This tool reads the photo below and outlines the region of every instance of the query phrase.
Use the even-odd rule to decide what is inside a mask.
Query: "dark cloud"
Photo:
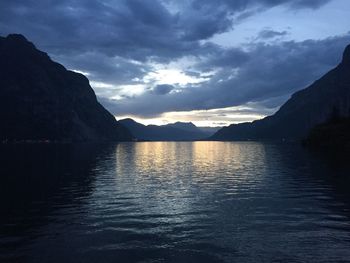
[[[163,84],[159,85],[156,85],[152,90],[153,94],[160,95],[164,95],[170,93],[175,87],[171,85]]]
[[[0,32],[6,33],[17,32],[25,34],[42,48],[53,54],[73,54],[88,52],[97,52],[112,56],[120,56],[142,61],[149,57],[165,57],[169,59],[180,56],[188,50],[198,47],[198,43],[190,41],[181,41],[185,30],[178,26],[177,17],[173,15],[157,0],[121,0],[117,2],[111,0],[101,1],[94,1],[90,0],[82,1],[64,0],[58,1],[38,0],[34,1],[9,1],[1,3],[0,16]]]
[[[16,32],[24,34],[41,48],[47,50],[50,54],[59,55],[73,55],[88,52],[96,52],[111,56],[117,56],[142,61],[149,59],[169,60],[187,55],[202,53],[201,45],[199,41],[207,39],[218,33],[225,32],[233,26],[229,13],[247,12],[251,7],[258,6],[269,7],[284,4],[298,8],[315,8],[329,1],[326,0],[312,0],[308,1],[288,0],[252,0],[242,1],[220,0],[167,1],[180,8],[180,12],[172,12],[165,6],[161,0],[90,0],[81,1],[71,0],[62,0],[58,1],[48,0],[13,0],[0,2],[0,33],[5,34]]]
[[[306,0],[308,1],[302,0],[296,0],[294,1],[289,1],[291,6],[291,7],[298,8],[314,8],[312,9],[318,8],[323,5],[331,1],[329,0]]]
[[[277,37],[282,37],[287,35],[289,33],[286,31],[276,31],[268,29],[264,29],[266,30],[263,30],[259,33],[257,38],[260,39],[269,39]]]
[[[241,105],[252,102],[266,108],[274,108],[280,105],[294,92],[309,85],[341,61],[342,52],[344,48],[350,41],[350,34],[342,37],[338,37],[321,40],[311,40],[300,42],[289,41],[271,45],[262,43],[251,44],[250,51],[243,51],[247,58],[243,60],[236,70],[228,61],[235,60],[236,48],[232,53],[232,57],[228,58],[223,56],[224,63],[215,63],[221,66],[215,75],[207,82],[199,86],[189,86],[177,93],[172,93],[160,100],[155,95],[147,93],[129,100],[120,100],[116,104],[110,103],[105,104],[115,115],[132,114],[142,116],[156,116],[161,113],[171,111],[203,110]],[[197,66],[201,68],[211,66],[212,60],[207,60]],[[231,53],[225,50],[221,51],[226,54]]]
[[[126,59],[122,57],[110,57],[102,53],[94,52],[83,52],[85,53],[78,54],[74,56],[64,55],[62,54],[54,57],[55,60],[60,61],[65,61],[64,65],[68,68],[90,73],[88,77],[92,80],[96,81],[103,82],[115,85],[123,85],[130,84],[130,82],[137,83],[143,78],[145,74],[151,70],[151,67],[143,63],[142,64],[131,61]]]
[[[219,0],[215,1],[207,0],[195,0],[193,4],[194,5],[199,7],[206,6],[212,7],[223,6],[227,9],[234,13],[241,11],[244,11],[250,8],[255,7],[272,7],[280,5],[286,5],[293,9],[310,8],[315,9],[331,1],[329,0],[239,0],[235,1],[229,0]]]

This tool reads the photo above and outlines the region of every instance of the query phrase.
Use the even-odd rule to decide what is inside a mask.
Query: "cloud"
[[[207,54],[203,59],[202,57],[202,63],[198,64],[197,68],[204,71],[210,71],[215,68],[219,68],[226,67],[231,69],[234,68],[238,68],[244,65],[250,58],[251,54],[241,48],[225,48],[217,46],[212,46],[212,52]]]
[[[277,37],[282,37],[287,35],[289,33],[286,31],[276,31],[268,29],[264,29],[266,30],[259,31],[261,32],[259,33],[257,38],[260,39],[269,39]]]
[[[147,93],[129,99],[116,101],[115,103],[104,101],[106,106],[116,115],[131,114],[141,116],[157,116],[165,112],[176,111],[204,110],[243,105],[249,103],[254,103],[264,108],[275,108],[280,105],[294,92],[305,87],[310,84],[340,62],[344,47],[350,42],[350,33],[348,35],[320,40],[310,40],[301,42],[287,41],[275,44],[254,43],[250,44],[249,51],[241,51],[246,55],[244,59],[234,67],[228,62],[235,59],[235,55],[240,53],[235,48],[231,51],[226,49],[222,50],[222,54],[231,54],[231,57],[220,56],[224,61],[213,64],[211,59],[205,60],[198,64],[198,68],[214,67],[218,66],[217,70],[210,80],[199,86],[190,85],[178,92],[169,94],[160,101],[155,94]]]
[[[268,8],[280,5],[285,5],[292,9],[296,9],[309,8],[314,9],[318,8],[327,3],[331,0],[306,0],[308,1],[302,0],[248,0],[242,1],[220,0],[215,1],[207,0],[195,0],[194,3],[195,6],[208,6],[212,7],[223,6],[227,9],[234,13],[241,11],[245,11],[253,7],[261,7]]]
[[[187,55],[199,55],[207,51],[200,41],[208,39],[214,35],[232,29],[233,21],[230,15],[245,12],[256,6],[261,6],[266,8],[284,4],[294,8],[316,8],[328,2],[327,0],[312,0],[308,1],[288,0],[252,0],[242,1],[220,0],[165,1],[171,3],[173,7],[169,7],[160,0],[121,0],[117,1],[109,0],[93,0],[79,1],[65,0],[57,1],[35,0],[0,1],[0,33],[5,34],[17,32],[24,34],[41,48],[54,55],[67,55],[74,56],[88,52],[94,52],[110,56],[115,56],[144,62],[150,59],[162,61],[167,61]]]
[[[171,92],[175,87],[171,85],[163,84],[159,85],[156,85],[152,90],[153,94],[160,95],[165,95]]]
[[[108,83],[115,85],[113,86],[130,84],[130,82],[137,83],[143,78],[146,73],[152,70],[152,67],[144,63],[139,63],[136,61],[117,56],[111,57],[99,52],[91,51],[93,52],[84,52],[80,54],[73,56],[62,54],[53,57],[54,60],[61,61],[65,61],[64,65],[68,68],[73,69],[78,69],[83,72],[89,72],[89,78],[95,81]]]

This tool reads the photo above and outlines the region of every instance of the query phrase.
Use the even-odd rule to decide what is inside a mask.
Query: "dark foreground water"
[[[280,144],[213,142],[176,143],[170,142],[146,142],[142,143],[123,143],[116,145],[10,145],[0,147],[1,166],[0,171],[0,262],[225,262],[350,262],[350,157],[335,153],[317,153],[308,151],[296,145]]]

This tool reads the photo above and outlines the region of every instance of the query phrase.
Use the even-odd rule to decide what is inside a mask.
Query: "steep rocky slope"
[[[235,125],[231,125],[220,130],[210,138],[214,140],[256,140],[277,139],[298,140],[306,137],[312,128],[319,124],[326,122],[330,119],[333,112],[336,110],[341,118],[350,116],[350,45],[344,50],[343,58],[340,64],[321,78],[305,89],[295,93],[274,115],[249,123],[244,123]]]
[[[118,123],[112,115],[99,104],[87,78],[81,74],[66,70],[63,66],[52,61],[46,53],[40,51],[22,35],[10,35],[5,38],[0,37],[0,121],[1,125],[0,134],[0,141],[27,140],[74,141],[97,141],[106,140],[123,141],[133,139],[128,130]]]

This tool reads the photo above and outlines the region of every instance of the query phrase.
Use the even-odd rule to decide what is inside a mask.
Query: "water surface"
[[[326,154],[307,151],[298,145],[278,144],[219,142],[142,142],[111,145],[7,145],[0,146],[1,167],[0,172],[0,262],[238,262],[350,262],[350,212],[349,183],[350,168],[346,156],[340,157],[335,153]]]

